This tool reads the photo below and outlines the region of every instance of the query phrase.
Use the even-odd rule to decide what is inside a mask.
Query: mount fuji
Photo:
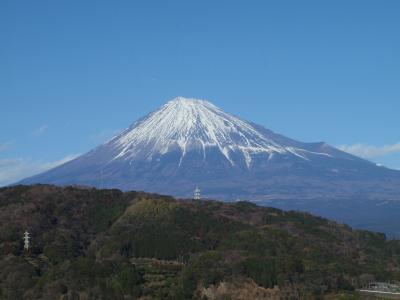
[[[392,170],[344,152],[323,142],[313,143],[303,143],[275,133],[261,126],[227,113],[208,101],[178,97],[167,103],[158,110],[139,120],[106,143],[75,159],[48,171],[21,181],[22,184],[45,183],[60,185],[85,185],[126,190],[141,190],[183,197],[192,197],[195,187],[200,187],[203,197],[228,200],[245,199],[282,208],[302,209],[349,223],[362,226],[371,221],[379,211],[379,217],[389,221],[387,214],[397,213],[392,216],[396,232],[400,235],[397,212],[400,212],[400,171]],[[368,229],[381,229],[376,226]],[[381,231],[388,231],[385,226]],[[375,223],[382,224],[378,219]]]
[[[195,187],[199,186],[207,197],[230,199],[242,198],[254,200],[282,199],[345,198],[362,195],[369,198],[398,199],[400,172],[379,166],[373,163],[341,151],[325,143],[302,143],[275,133],[258,125],[228,114],[208,101],[178,97],[167,103],[158,110],[139,120],[106,143],[75,159],[44,173],[25,179],[21,183],[48,183],[62,185],[74,184],[118,188],[125,190],[142,190],[184,197],[191,196]]]

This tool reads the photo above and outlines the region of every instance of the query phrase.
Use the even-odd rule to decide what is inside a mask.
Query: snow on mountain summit
[[[367,195],[376,190],[377,183],[382,182],[381,192],[372,193],[372,197],[378,195],[381,202],[383,194],[386,199],[394,199],[399,193],[400,172],[376,166],[375,164],[354,156],[321,142],[313,143],[306,143],[289,138],[225,112],[208,101],[178,97],[136,122],[109,141],[70,161],[45,172],[21,181],[22,184],[45,183],[61,185],[77,184],[98,187],[117,188],[127,190],[146,191],[183,197],[191,196],[195,187],[199,186],[208,197],[227,200],[239,198],[253,200],[284,199],[302,200],[313,199],[350,199],[354,196]]]
[[[250,167],[252,155],[263,153],[270,155],[277,153],[284,154],[288,153],[307,160],[303,150],[281,145],[269,138],[248,122],[225,112],[208,101],[190,98],[178,97],[166,103],[158,110],[152,113],[147,117],[136,123],[109,142],[113,147],[118,149],[118,153],[114,159],[127,159],[134,160],[139,157],[143,160],[143,156],[150,160],[155,156],[164,154],[177,149],[181,151],[180,164],[189,150],[200,150],[206,159],[208,148],[216,147],[231,164],[235,164],[231,154],[240,153],[245,161],[246,165]]]

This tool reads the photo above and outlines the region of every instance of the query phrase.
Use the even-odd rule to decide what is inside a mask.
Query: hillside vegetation
[[[245,202],[227,203],[212,201],[176,200],[170,197],[136,192],[123,193],[118,190],[102,190],[73,187],[62,188],[48,185],[19,186],[0,189],[0,299],[289,299],[359,299],[354,290],[372,280],[400,280],[400,241],[386,241],[384,234],[354,230],[347,226],[308,214],[261,207]],[[24,252],[22,236],[25,229],[31,233],[31,248],[28,254]]]

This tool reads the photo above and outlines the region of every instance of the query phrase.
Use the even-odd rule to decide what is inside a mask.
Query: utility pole
[[[194,200],[200,200],[201,198],[201,191],[197,186],[196,189],[194,191]]]
[[[29,238],[30,240],[30,235],[28,231],[25,231],[24,234],[23,238],[24,242],[24,250],[26,254],[28,254],[30,245]]]

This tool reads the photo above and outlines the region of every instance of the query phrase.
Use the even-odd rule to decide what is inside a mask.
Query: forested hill
[[[383,234],[353,230],[349,227],[308,214],[261,207],[246,202],[226,203],[215,201],[176,200],[170,197],[144,193],[71,187],[62,188],[47,185],[9,187],[0,189],[0,299],[234,299],[319,299],[323,298],[334,299],[339,294],[348,293],[347,299],[359,299],[351,291],[371,280],[400,280],[400,241],[386,241]],[[30,252],[24,252],[22,236],[25,230],[31,233]]]

